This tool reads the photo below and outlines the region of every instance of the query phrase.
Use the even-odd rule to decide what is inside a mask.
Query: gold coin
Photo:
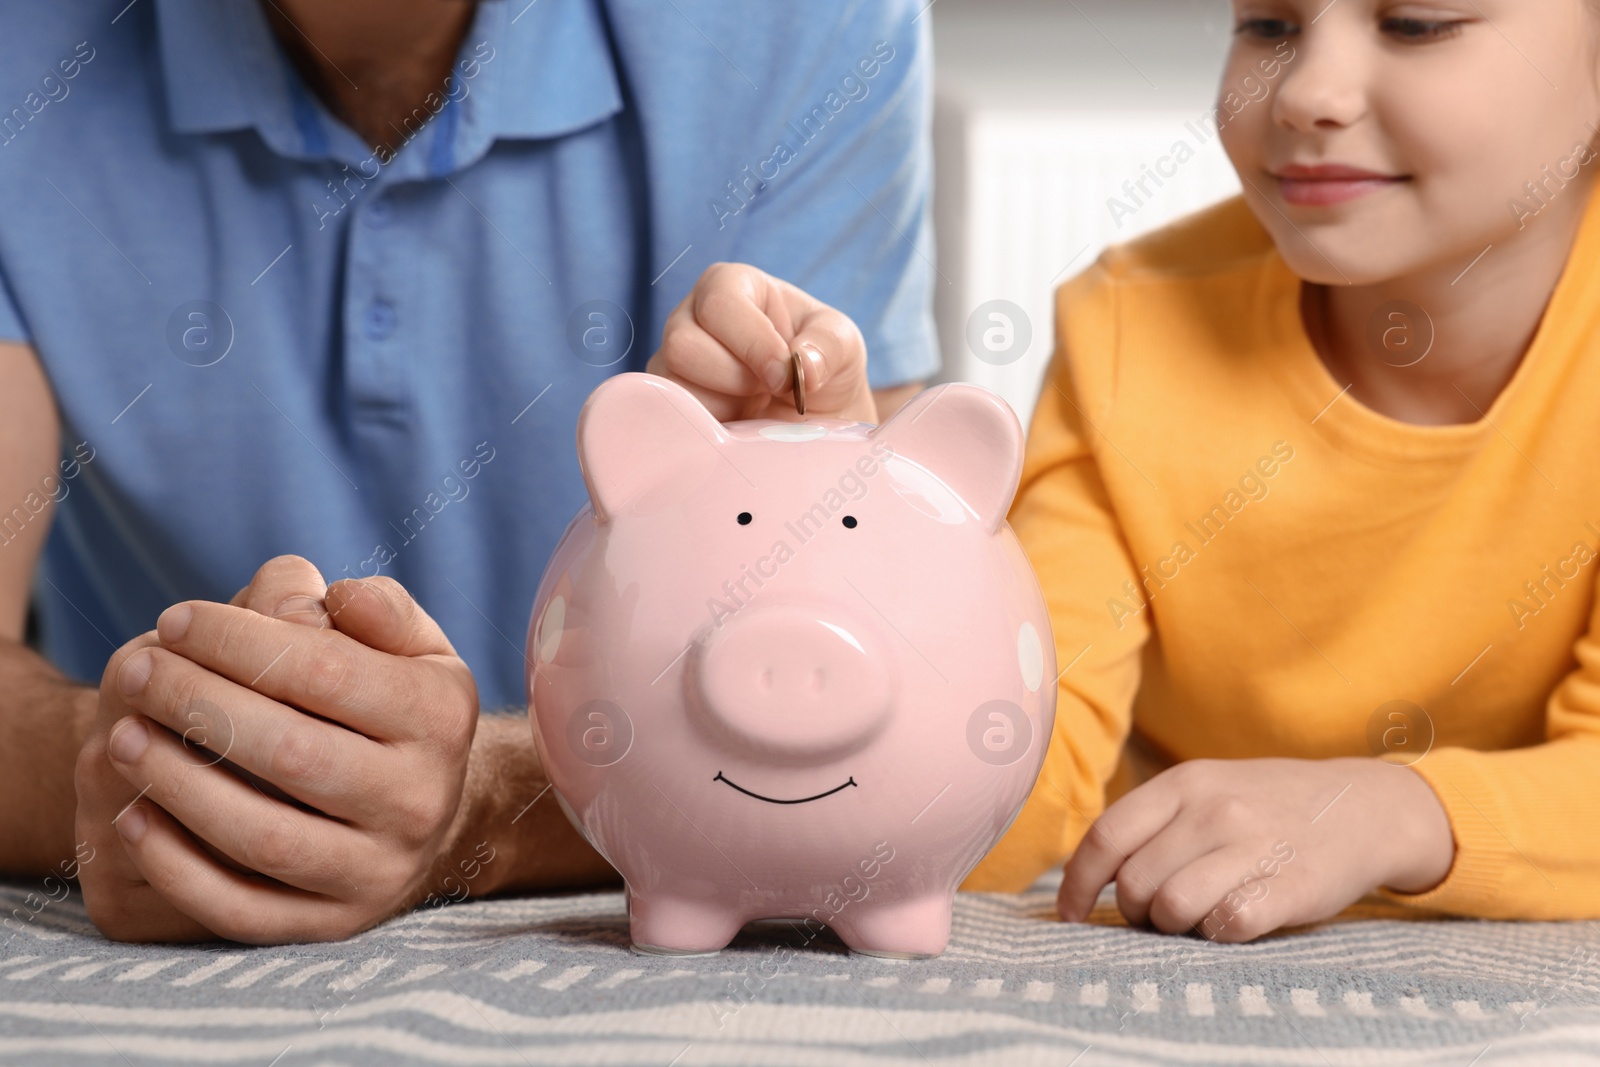
[[[794,380],[793,388],[795,405],[798,414],[802,416],[806,415],[806,402],[805,383],[802,358],[798,351],[793,351],[791,357]]]

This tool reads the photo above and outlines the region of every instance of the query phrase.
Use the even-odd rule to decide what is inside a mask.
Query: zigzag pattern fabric
[[[1025,895],[961,894],[951,948],[938,959],[906,962],[851,955],[827,933],[810,939],[793,923],[754,924],[717,957],[667,958],[632,954],[621,892],[478,901],[415,912],[342,943],[261,948],[226,945],[172,947],[111,944],[95,933],[75,895],[12,925],[0,958],[0,1064],[265,1064],[540,1065],[560,1063],[885,1065],[1068,1064],[1091,1048],[1094,1064],[1393,1064],[1460,1067],[1470,1062],[1590,1063],[1600,1040],[1600,923],[1509,923],[1416,916],[1384,901],[1363,902],[1333,921],[1239,946],[1128,929],[1106,894],[1086,925],[1053,921],[1054,888],[1043,882]],[[28,915],[27,886],[0,886],[0,905]]]

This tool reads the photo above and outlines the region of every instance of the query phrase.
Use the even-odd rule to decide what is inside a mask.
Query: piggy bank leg
[[[872,897],[859,903],[852,903],[830,921],[830,925],[848,948],[857,953],[894,958],[922,958],[940,955],[947,946],[951,929],[953,906],[953,896],[934,896],[880,903]]]
[[[743,925],[743,918],[725,904],[714,900],[695,900],[654,892],[647,896],[631,895],[630,912],[631,937],[635,951],[668,955],[715,955],[731,941]]]

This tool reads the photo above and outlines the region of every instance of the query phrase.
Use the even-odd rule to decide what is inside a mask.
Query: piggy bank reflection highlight
[[[1011,824],[1037,778],[1054,720],[1056,665],[1048,618],[1036,579],[1004,517],[1017,487],[1023,443],[1018,421],[1001,398],[975,386],[952,384],[926,390],[880,427],[840,420],[717,422],[685,389],[657,375],[621,374],[600,385],[580,413],[577,447],[590,498],[555,550],[537,593],[527,640],[529,703],[537,749],[563,808],[588,841],[624,875],[635,949],[669,953],[718,952],[752,919],[783,919],[830,927],[853,951],[892,956],[935,956],[947,947],[955,888]]]

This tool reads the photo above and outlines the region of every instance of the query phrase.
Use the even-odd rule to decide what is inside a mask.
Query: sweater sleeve
[[[1600,918],[1600,601],[1598,597],[1586,631],[1574,645],[1576,667],[1559,683],[1546,704],[1546,742],[1524,748],[1490,752],[1454,747],[1433,750],[1411,766],[1434,790],[1446,812],[1457,847],[1452,867],[1438,886],[1411,895],[1380,888],[1379,895],[1395,901],[1454,914],[1481,918],[1556,920]]]
[[[1104,807],[1106,790],[1129,730],[1132,704],[1139,680],[1139,655],[1148,635],[1147,613],[1112,612],[1108,600],[1128,601],[1124,583],[1138,580],[1099,466],[1123,461],[1102,432],[1110,410],[1116,343],[1115,284],[1099,264],[1061,288],[1057,296],[1057,345],[1030,427],[1021,485],[1008,518],[1038,575],[1051,619],[1060,676],[1054,725],[1042,771],[1024,807],[1004,837],[963,883],[963,890],[1020,892],[1050,867],[1063,861]]]

